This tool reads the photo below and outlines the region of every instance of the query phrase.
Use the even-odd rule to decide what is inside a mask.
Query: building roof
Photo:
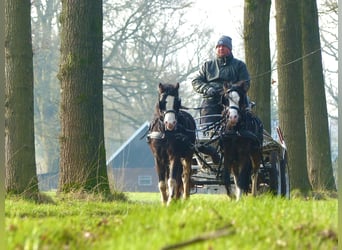
[[[147,143],[145,135],[149,127],[149,122],[146,121],[139,129],[135,131],[129,139],[111,156],[107,162],[107,167],[118,168],[154,168],[154,159],[151,151]]]

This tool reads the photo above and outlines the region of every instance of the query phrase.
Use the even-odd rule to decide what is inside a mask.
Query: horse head
[[[176,128],[177,122],[177,117],[179,110],[181,106],[181,101],[179,97],[179,83],[174,84],[176,85],[170,84],[165,84],[159,83],[158,88],[159,95],[158,110],[160,116],[164,123],[166,131],[167,130],[172,131]]]
[[[223,87],[224,91],[222,98],[222,103],[224,107],[223,114],[224,117],[227,121],[228,129],[232,129],[233,128],[237,125],[240,120],[242,113],[245,109],[245,98],[246,92],[245,94],[244,87],[245,81],[241,81],[239,82],[234,84],[224,83]]]

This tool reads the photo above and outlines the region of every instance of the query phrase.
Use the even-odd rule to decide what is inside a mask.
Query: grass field
[[[246,249],[260,250],[271,249],[337,249],[337,224],[338,218],[337,207],[338,203],[337,199],[314,200],[308,199],[294,199],[288,200],[265,195],[256,198],[246,197],[239,202],[231,201],[224,195],[192,195],[188,201],[175,203],[168,207],[162,206],[159,201],[159,193],[127,193],[128,201],[102,202],[91,199],[86,200],[58,199],[54,194],[50,194],[56,204],[42,204],[38,205],[21,199],[9,198],[5,199],[5,219],[8,249],[21,249],[25,250],[38,249],[75,249],[79,250],[94,249],[136,250],[173,249],[205,249],[209,250]]]

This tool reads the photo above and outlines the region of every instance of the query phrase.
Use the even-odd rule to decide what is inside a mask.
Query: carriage
[[[273,194],[285,197],[289,197],[290,188],[289,183],[289,174],[287,164],[287,155],[286,146],[281,129],[276,127],[278,141],[272,137],[266,130],[263,131],[262,162],[259,169],[257,184],[258,195],[259,194],[268,192]],[[223,188],[224,182],[222,178],[223,162],[222,156],[218,163],[213,161],[211,157],[207,154],[202,153],[198,150],[195,150],[195,152],[192,163],[192,172],[191,176],[192,190],[192,194],[197,193],[215,193],[226,192]],[[215,124],[200,123],[200,119],[204,117],[195,118],[197,126],[196,137],[196,145],[210,145],[218,151],[222,151],[219,143],[220,137],[220,133]],[[231,184],[234,184],[233,178],[231,178]],[[212,116],[219,116],[217,115],[209,115]]]
[[[283,196],[289,196],[289,178],[287,164],[286,146],[280,128],[277,128],[279,142],[275,141],[269,133],[264,130],[261,120],[251,112],[246,112],[243,103],[244,98],[242,90],[243,84],[232,87],[225,84],[222,94],[221,104],[224,108],[222,112],[217,118],[215,122],[203,122],[203,116],[197,119],[187,112],[181,104],[178,91],[179,83],[174,85],[159,83],[158,88],[158,100],[155,107],[154,119],[150,124],[147,140],[155,160],[155,166],[159,181],[158,186],[160,191],[162,203],[167,204],[182,197],[187,200],[191,192],[196,193],[200,188],[213,187],[218,190],[222,185],[230,197],[233,193],[238,201],[244,193],[250,192],[254,195],[267,192]]]

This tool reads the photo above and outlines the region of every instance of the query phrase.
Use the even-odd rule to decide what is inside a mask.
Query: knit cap
[[[221,36],[218,41],[216,47],[220,45],[223,45],[227,47],[231,50],[232,50],[232,39],[228,36]]]

